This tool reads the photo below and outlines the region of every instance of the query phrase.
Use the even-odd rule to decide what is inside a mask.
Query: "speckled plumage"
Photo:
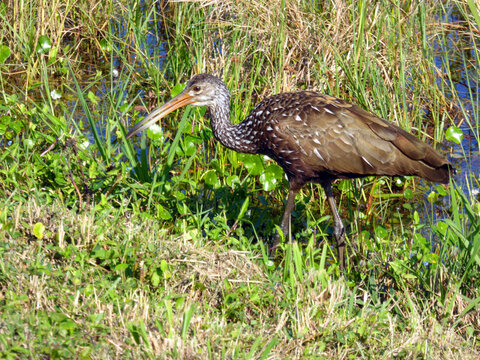
[[[449,181],[451,166],[441,155],[419,139],[400,128],[370,113],[355,105],[334,97],[308,91],[293,93],[285,93],[269,97],[256,106],[243,122],[233,125],[229,118],[230,94],[225,84],[218,78],[208,74],[198,74],[191,79],[182,93],[148,116],[131,130],[128,138],[177,108],[189,104],[200,106],[207,106],[211,119],[211,125],[215,138],[225,146],[238,152],[264,154],[275,160],[284,170],[289,180],[290,189],[281,228],[286,236],[289,232],[290,213],[293,209],[295,196],[301,187],[309,182],[320,183],[324,188],[333,213],[335,226],[334,233],[338,244],[340,265],[344,265],[344,228],[336,208],[331,189],[331,182],[339,178],[352,178],[373,175],[386,175],[391,176],[414,175],[422,177],[434,182],[445,183]],[[278,245],[278,236],[274,248]]]

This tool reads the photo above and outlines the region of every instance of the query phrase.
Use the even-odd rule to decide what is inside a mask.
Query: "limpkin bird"
[[[344,227],[336,206],[332,191],[332,182],[337,179],[364,177],[374,175],[398,176],[415,175],[434,182],[448,183],[451,170],[450,163],[431,147],[406,131],[364,110],[358,106],[337,98],[315,92],[307,91],[274,95],[259,103],[242,123],[234,124],[230,123],[230,93],[226,85],[217,77],[207,74],[199,74],[192,78],[181,93],[151,113],[129,131],[127,139],[151,125],[173,111],[186,105],[206,106],[209,111],[214,136],[224,146],[240,153],[263,154],[275,160],[285,170],[289,183],[289,192],[280,228],[285,236],[290,234],[290,218],[297,192],[308,182],[320,183],[324,189],[333,215],[334,233],[337,243],[340,269],[344,267],[344,248],[345,244]],[[274,239],[274,248],[279,245],[279,235]]]

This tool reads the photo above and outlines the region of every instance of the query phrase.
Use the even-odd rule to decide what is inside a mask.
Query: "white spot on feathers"
[[[315,148],[313,151],[314,153],[320,160],[325,161],[321,154],[319,153],[318,149]]]
[[[361,157],[364,161],[365,162],[372,168],[374,168],[374,166],[363,156]]]

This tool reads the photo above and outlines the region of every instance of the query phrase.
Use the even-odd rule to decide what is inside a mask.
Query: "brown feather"
[[[413,175],[424,177],[429,180],[444,183],[449,181],[450,164],[429,146],[404,130],[358,107],[332,97],[310,92],[301,93],[282,94],[267,99],[253,110],[252,114],[261,110],[264,115],[270,108],[270,112],[262,118],[263,130],[272,127],[272,134],[265,130],[261,138],[264,145],[259,151],[270,156],[282,165],[289,177],[299,177],[303,182],[328,180],[338,178],[347,178],[374,175],[386,175],[390,176]]]

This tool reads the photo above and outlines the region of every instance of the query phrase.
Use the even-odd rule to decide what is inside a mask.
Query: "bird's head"
[[[154,110],[141,121],[131,128],[126,137],[128,139],[134,135],[149,127],[170,113],[179,108],[190,104],[194,106],[205,106],[209,107],[224,103],[228,104],[230,97],[228,89],[224,83],[218,78],[209,74],[197,74],[187,84],[183,91],[163,105]]]

